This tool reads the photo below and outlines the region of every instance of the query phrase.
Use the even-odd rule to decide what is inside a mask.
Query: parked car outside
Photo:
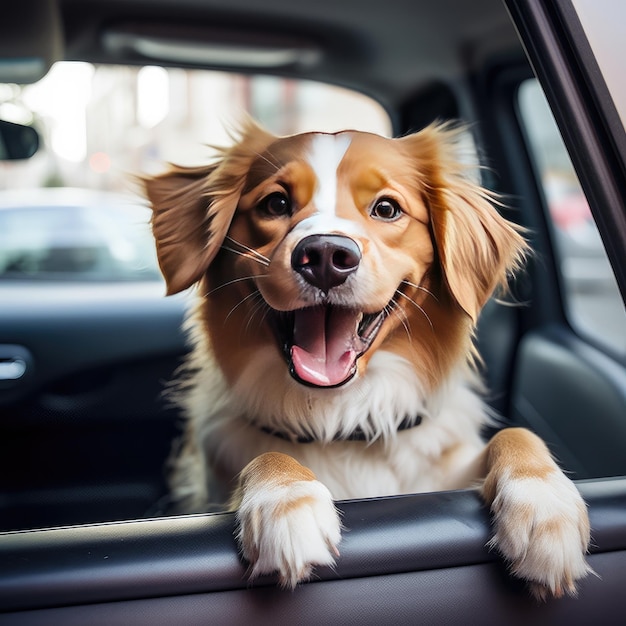
[[[112,193],[86,189],[41,188],[25,190],[0,191],[0,281],[80,281],[85,282],[160,281],[161,277],[156,259],[153,240],[149,225],[150,211],[139,199]]]

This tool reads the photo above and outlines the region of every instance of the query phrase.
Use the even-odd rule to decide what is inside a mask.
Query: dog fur
[[[457,158],[460,130],[438,124],[401,139],[389,139],[362,132],[312,133],[278,138],[249,122],[231,147],[223,150],[213,164],[195,168],[171,167],[166,173],[146,180],[159,261],[170,295],[196,285],[198,302],[188,324],[193,349],[179,383],[179,399],[187,419],[185,435],[173,458],[172,493],[181,511],[204,511],[213,503],[228,503],[237,510],[238,540],[252,577],[277,571],[282,585],[292,587],[309,577],[314,566],[334,563],[342,530],[333,499],[478,487],[493,515],[494,534],[491,543],[538,598],[576,593],[576,582],[590,571],[585,559],[590,532],[585,503],[535,434],[520,428],[502,429],[485,445],[480,432],[490,419],[483,401],[472,339],[475,322],[485,301],[519,268],[527,247],[517,228],[498,215],[495,196],[472,181],[468,166]]]

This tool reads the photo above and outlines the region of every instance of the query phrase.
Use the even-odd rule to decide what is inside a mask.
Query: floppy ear
[[[243,128],[236,144],[231,148],[220,150],[220,156],[217,162],[204,167],[186,168],[174,166],[161,175],[145,178],[143,182],[153,210],[152,228],[156,243],[158,261],[166,282],[167,296],[182,291],[197,282],[204,275],[220,248],[226,236],[239,201],[249,167],[253,159],[276,138],[249,121]]]
[[[215,171],[217,164],[205,167],[185,168],[173,166],[166,173],[144,180],[146,193],[152,205],[153,211],[151,223],[156,245],[158,261],[166,283],[168,295],[180,292],[198,281],[209,265],[221,243],[218,232],[213,238],[210,233],[209,207],[210,201],[206,189],[210,175]]]
[[[440,262],[449,290],[456,301],[475,323],[482,308],[497,287],[507,288],[507,275],[520,268],[528,247],[520,233],[522,229],[502,217],[493,205],[498,203],[495,194],[481,187],[469,177],[470,166],[460,161],[459,140],[465,129],[433,124],[417,134],[402,139],[410,145],[413,153],[418,155],[421,178],[428,204],[433,234]]]

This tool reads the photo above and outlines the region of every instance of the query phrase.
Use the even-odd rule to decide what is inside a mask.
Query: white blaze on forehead
[[[367,235],[362,226],[355,221],[338,217],[335,214],[318,212],[302,221],[296,225],[292,232],[297,238],[311,234],[337,233],[355,237],[363,237]],[[357,239],[357,244],[361,246]]]
[[[329,214],[335,214],[337,199],[337,170],[351,142],[351,138],[345,134],[334,135],[326,134],[320,134],[313,137],[307,159],[313,170],[316,178],[316,190],[314,194],[314,203],[318,212]]]

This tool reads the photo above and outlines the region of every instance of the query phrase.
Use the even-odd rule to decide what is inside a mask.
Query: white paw
[[[512,573],[528,582],[533,595],[543,601],[551,596],[576,595],[576,581],[593,572],[586,561],[585,556],[590,539],[590,527],[585,503],[573,483],[557,468],[541,478],[503,478],[499,480],[495,498],[492,504],[495,534],[488,545],[498,550],[509,564]]]
[[[285,587],[294,588],[299,582],[309,579],[314,565],[332,565],[339,554],[337,547],[341,537],[341,526],[338,513],[334,506],[330,492],[323,484],[316,480],[295,482],[270,488],[246,490],[237,513],[238,530],[237,535],[243,556],[250,564],[250,579],[262,574],[278,572],[280,584]]]

